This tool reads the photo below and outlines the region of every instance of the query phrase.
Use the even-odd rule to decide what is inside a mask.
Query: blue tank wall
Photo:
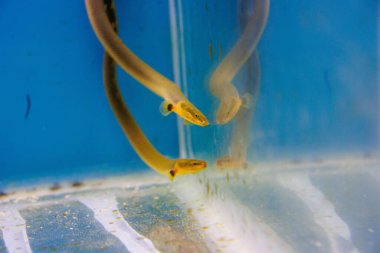
[[[378,64],[379,60],[378,13],[379,4],[377,0],[319,1],[309,1],[294,0],[290,1],[273,1],[268,26],[260,46],[262,56],[262,88],[257,110],[256,134],[252,151],[259,157],[268,157],[288,155],[299,157],[306,154],[318,155],[320,153],[331,157],[335,154],[376,154],[379,147],[379,93]]]
[[[125,171],[142,168],[143,164],[139,159],[124,136],[111,111],[105,96],[102,80],[102,65],[103,49],[90,26],[83,1],[73,0],[63,0],[57,1],[40,0],[36,1],[0,1],[0,29],[2,33],[0,41],[0,70],[1,74],[0,111],[0,182],[5,179],[96,171],[109,172],[108,167],[123,166],[117,170]],[[163,74],[172,79],[172,60],[168,8],[166,1],[128,1],[116,0],[118,11],[121,37],[133,51]],[[159,112],[160,99],[120,70],[119,81],[129,107],[136,119],[151,141],[163,153],[170,156],[178,156],[178,140],[175,115],[163,118]],[[28,94],[32,103],[29,115],[25,118]]]
[[[308,1],[300,0],[281,1],[271,0],[268,23],[258,46],[261,62],[261,85],[250,138],[249,159],[265,161],[325,156],[345,155],[355,153],[360,155],[377,154],[379,146],[379,101],[378,56],[379,2],[375,0],[335,0]],[[194,0],[183,3],[186,57],[188,83],[207,93],[209,77],[220,61],[234,46],[240,35],[236,0],[225,0],[222,7],[218,0]],[[216,158],[228,152],[229,139],[232,128],[228,126],[219,127],[215,125],[207,128],[191,128],[192,142],[196,155],[206,158]],[[218,102],[209,92],[207,96],[199,96],[198,91],[192,87],[189,91],[189,98],[196,104],[206,103],[212,106],[204,107],[208,118],[214,118],[215,111],[218,107]],[[241,73],[233,81],[235,85],[240,86],[247,84]],[[213,48],[213,57],[209,53],[209,47]],[[228,17],[236,22],[229,22]]]
[[[0,109],[0,167],[2,180],[39,175],[73,174],[81,172],[98,171],[106,175],[111,168],[120,165],[116,170],[121,171],[139,170],[144,166],[128,143],[109,108],[104,92],[101,72],[103,50],[89,24],[82,0],[54,1],[41,0],[37,1],[0,1],[0,66],[1,76]],[[378,56],[378,0],[305,1],[293,0],[289,1],[272,1],[267,27],[259,44],[262,70],[261,88],[252,129],[250,152],[255,159],[266,160],[320,153],[372,152],[378,148],[379,137]],[[189,97],[212,120],[217,101],[207,91],[207,78],[218,62],[218,40],[223,57],[234,44],[240,31],[236,15],[236,0],[225,1],[223,5],[214,0],[182,1]],[[168,1],[132,1],[116,0],[121,37],[131,49],[160,72],[173,80]],[[162,100],[140,85],[120,70],[119,80],[129,107],[146,134],[162,153],[173,157],[178,156],[178,137],[175,116],[162,117],[157,109]],[[210,153],[220,130],[213,126],[202,128],[192,126],[191,131],[196,154]],[[27,94],[31,99],[31,109],[27,120],[25,116]],[[214,45],[214,58],[209,55],[209,43]],[[228,137],[220,143],[228,144]]]

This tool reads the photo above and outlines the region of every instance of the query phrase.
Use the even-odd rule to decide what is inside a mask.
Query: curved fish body
[[[143,85],[154,93],[161,97],[167,102],[173,105],[173,111],[186,120],[196,125],[203,126],[208,125],[208,121],[204,114],[203,114],[186,98],[177,85],[152,68],[138,57],[129,49],[122,42],[109,19],[104,7],[106,5],[111,1],[109,0],[85,0],[85,4],[90,22],[98,38],[110,56],[129,74]],[[176,110],[176,108],[181,108],[178,103],[184,103],[187,104],[186,113],[180,110]]]
[[[225,156],[218,159],[216,163],[216,167],[220,169],[226,169],[245,168],[248,166],[246,160],[247,153],[250,140],[249,136],[250,136],[251,131],[250,131],[252,123],[254,111],[257,99],[259,92],[261,72],[259,55],[257,49],[248,61],[247,64],[247,68],[251,71],[248,71],[248,81],[245,87],[244,92],[249,94],[253,99],[252,106],[248,108],[242,107],[237,114],[235,123],[231,139],[229,146],[229,153]]]
[[[232,81],[241,68],[255,50],[264,30],[267,22],[269,11],[269,0],[254,0],[253,3],[254,10],[252,15],[247,20],[247,22],[241,36],[238,41],[217,67],[212,74],[209,83],[210,92],[219,100],[219,106],[216,112],[216,124],[226,124],[236,115],[243,103],[243,101]]]
[[[167,158],[157,151],[147,138],[134,119],[124,102],[118,85],[116,71],[116,64],[112,57],[105,51],[103,66],[103,73],[104,85],[108,101],[123,131],[134,149],[139,156],[146,164],[157,172],[168,177],[171,181],[178,175],[193,173],[195,173],[206,168],[208,163],[202,160],[190,159],[177,159],[173,160]],[[113,1],[104,1],[104,5],[105,11],[115,32],[117,32],[117,26],[116,13],[114,8]]]

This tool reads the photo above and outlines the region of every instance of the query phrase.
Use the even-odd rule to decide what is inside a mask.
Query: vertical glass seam
[[[168,0],[169,6],[170,24],[172,47],[173,68],[174,74],[175,83],[179,86],[184,93],[187,98],[188,95],[188,91],[186,71],[186,64],[184,34],[183,24],[182,7],[182,0]],[[178,133],[179,139],[179,151],[181,157],[193,157],[193,153],[191,139],[191,132],[189,127],[185,127],[181,119],[177,118]]]

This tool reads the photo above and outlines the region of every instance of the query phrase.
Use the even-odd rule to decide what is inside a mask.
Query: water
[[[2,197],[2,204],[0,208],[0,226],[2,233],[0,244],[10,252],[213,252],[253,252],[377,252],[380,246],[377,239],[380,232],[379,213],[380,215],[378,159],[358,159],[346,158],[346,159],[293,164],[261,164],[254,170],[237,171],[220,174],[201,173],[199,177],[189,176],[181,177],[175,184],[169,184],[159,177],[150,174],[136,175],[79,182],[62,182],[59,187],[52,185],[41,185],[37,187],[21,188]]]
[[[0,98],[0,252],[332,252],[379,252],[380,221],[378,133],[379,129],[378,57],[379,1],[272,1],[267,26],[259,43],[261,74],[260,93],[249,134],[245,138],[248,148],[246,169],[222,170],[217,168],[214,161],[231,151],[230,141],[236,122],[223,126],[214,125],[214,115],[218,101],[208,92],[208,80],[212,72],[237,41],[244,25],[238,12],[240,1],[233,0],[223,1],[206,0],[130,1],[115,0],[118,11],[121,38],[135,53],[164,75],[178,83],[184,92],[211,120],[211,125],[206,128],[185,125],[173,115],[162,117],[158,109],[162,100],[140,85],[119,68],[118,75],[124,98],[138,123],[155,146],[168,157],[193,156],[209,161],[209,169],[196,175],[180,176],[172,183],[148,169],[137,156],[120,129],[106,99],[102,82],[102,57],[104,52],[89,24],[83,2],[72,1],[56,2],[43,1],[19,3],[8,1],[1,2],[0,28],[4,32],[0,44],[0,66],[3,82]],[[248,63],[233,80],[239,90],[252,83],[248,74],[251,70]]]
[[[103,49],[95,36],[87,17],[84,2],[62,1],[53,4],[49,1],[19,3],[13,2],[1,2],[0,28],[4,31],[0,44],[0,64],[3,81],[0,99],[0,124],[0,166],[2,174],[0,181],[45,176],[96,172],[106,174],[103,167],[118,167],[117,171],[135,171],[145,167],[127,141],[111,111],[105,96],[102,79],[102,65]],[[144,3],[116,1],[119,11],[120,36],[135,53],[169,78],[173,79],[171,55],[169,19],[167,3],[160,1]],[[119,71],[118,75],[123,94],[133,115],[150,140],[162,152],[170,156],[178,156],[178,142],[175,116],[162,117],[158,110],[162,100],[140,85],[125,73]],[[29,115],[25,118],[27,107],[26,95],[30,95],[31,105]],[[34,15],[38,10],[45,10],[39,15]],[[128,9],[128,15],[121,14]]]

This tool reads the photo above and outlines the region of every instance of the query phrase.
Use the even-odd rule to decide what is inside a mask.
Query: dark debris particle
[[[29,94],[26,94],[26,102],[27,102],[26,106],[26,110],[24,116],[25,119],[29,119],[28,118],[30,112],[31,106],[31,98]]]
[[[76,181],[72,183],[71,186],[75,188],[78,188],[83,186],[84,184],[84,183],[80,181]]]
[[[51,192],[52,191],[56,191],[60,189],[61,189],[61,185],[57,183],[54,183],[56,184],[52,184],[54,185],[50,187]]]

